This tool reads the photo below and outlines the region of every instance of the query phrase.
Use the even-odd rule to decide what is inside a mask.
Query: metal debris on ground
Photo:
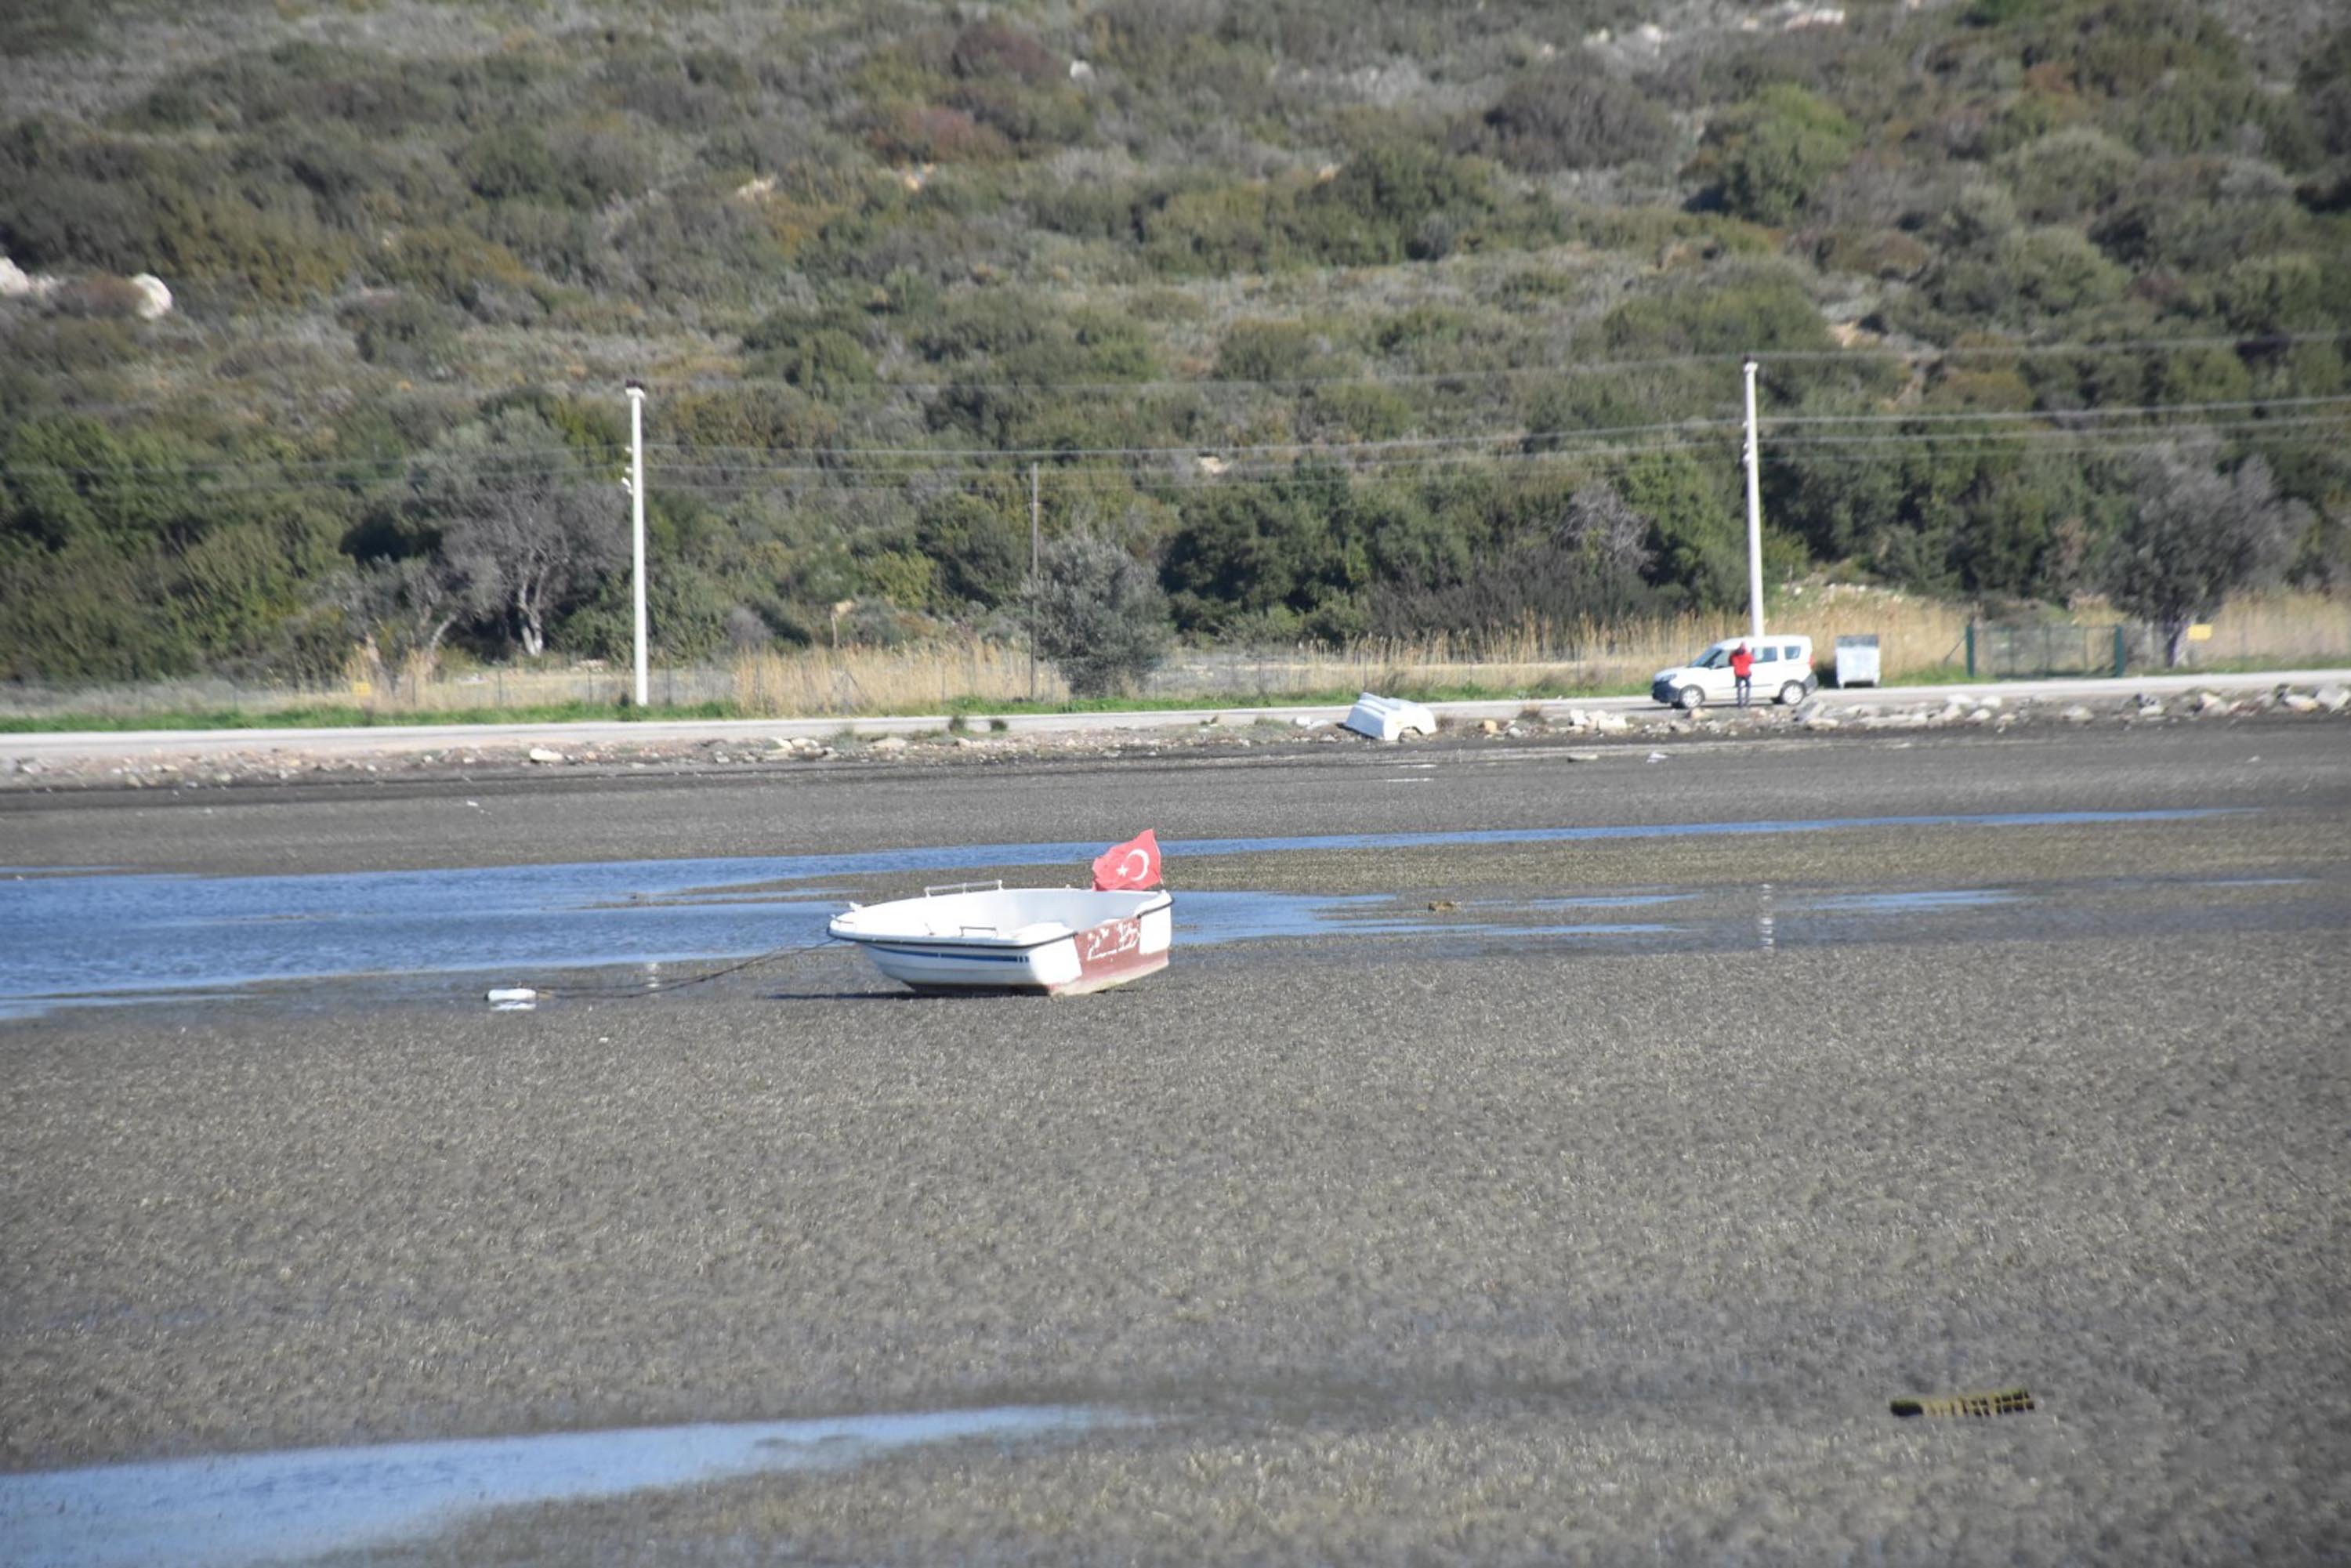
[[[1992,1392],[1933,1398],[1897,1398],[1891,1401],[1891,1413],[1898,1417],[1928,1416],[1987,1416],[2032,1411],[2037,1406],[2028,1389],[2017,1388]]]

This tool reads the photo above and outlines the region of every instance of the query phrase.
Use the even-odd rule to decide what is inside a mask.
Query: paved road
[[[489,1013],[475,986],[392,996],[365,985],[2,1023],[0,1469],[225,1450],[1019,1404],[1078,1404],[1143,1418],[1076,1442],[978,1442],[809,1472],[496,1515],[366,1561],[1331,1562],[2341,1561],[2351,1552],[2351,1151],[2341,1134],[2351,1094],[2351,726],[2278,716],[2204,727],[1718,743],[1575,763],[1562,750],[1332,748],[935,770],[856,768],[687,779],[517,779],[17,798],[0,810],[9,864],[308,873],[1110,839],[1156,821],[1185,891],[1259,887],[1360,899],[1352,929],[1192,950],[1144,984],[1076,1003],[905,999],[843,951],[655,1000]],[[1184,856],[1176,845],[1232,836],[1462,832],[1496,840]],[[2034,1411],[1974,1423],[1895,1420],[1890,1398],[2023,1385]],[[1584,932],[1601,922],[1704,926],[1714,939]],[[1759,818],[1780,826],[1744,835],[1669,830]],[[1614,827],[1644,835],[1540,840],[1537,829]]]
[[[829,738],[846,731],[864,737],[935,733],[948,728],[949,716],[932,714],[845,718],[429,725],[286,729],[68,732],[0,735],[0,756],[38,760],[168,755],[202,757],[265,749],[316,758],[445,751],[455,747],[565,747],[738,737]],[[2208,689],[2225,692],[2351,683],[2351,669],[2308,669],[2242,674],[2205,674],[1986,683],[1974,686],[1896,687],[1820,692],[1815,700],[1832,707],[1936,697],[1960,690],[1996,691],[2006,699],[2074,700]],[[1187,730],[1207,724],[1335,722],[1346,716],[1344,706],[1298,705],[1266,707],[1216,707],[1110,713],[967,716],[967,724],[1013,734],[1061,734],[1111,730]],[[1464,719],[1515,717],[1531,705],[1522,699],[1431,704],[1438,713]],[[1619,712],[1662,711],[1646,695],[1552,700],[1537,705],[1549,714],[1574,707]]]

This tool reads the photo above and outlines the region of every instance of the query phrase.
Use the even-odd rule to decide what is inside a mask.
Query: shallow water
[[[126,1568],[132,1564],[240,1564],[374,1545],[444,1528],[476,1511],[516,1504],[590,1500],[767,1471],[847,1464],[881,1450],[975,1436],[1017,1437],[1077,1431],[1126,1419],[1114,1414],[1076,1407],[1029,1406],[775,1422],[714,1424],[246,1454],[0,1476],[0,1560],[59,1568]]]
[[[346,977],[488,974],[518,985],[562,969],[697,963],[818,943],[843,897],[833,884],[842,879],[1065,862],[1078,874],[1100,846],[1050,842],[919,847],[852,854],[598,862],[325,875],[219,877],[74,870],[11,878],[0,887],[0,1017],[25,1016],[61,1005],[183,998],[269,983]],[[1687,892],[1577,894],[1434,911],[1389,896],[1186,892],[1176,904],[1178,943],[1208,945],[1280,938],[1395,936],[1477,927],[1481,936],[1633,940],[1674,934],[1708,912],[1677,908],[1670,922],[1574,921],[1562,916],[1687,901]],[[1813,832],[1865,828],[1950,826],[2007,827],[2175,821],[2230,814],[2208,809],[1820,819],[1168,841],[1169,862],[1231,854]],[[1928,891],[1826,898],[1812,907],[1850,916],[1933,914],[2012,901],[2020,895],[1986,890]]]

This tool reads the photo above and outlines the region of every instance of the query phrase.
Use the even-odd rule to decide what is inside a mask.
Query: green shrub
[[[1998,165],[2022,216],[2036,223],[2083,219],[2107,211],[2130,192],[2141,162],[2134,151],[2103,131],[2088,127],[2075,127],[2053,132],[2009,152]]]
[[[937,565],[939,588],[945,598],[996,608],[1017,598],[1029,570],[1029,540],[1024,502],[1010,493],[956,492],[933,499],[921,511],[917,536],[920,550]]]
[[[1332,441],[1390,441],[1405,436],[1416,427],[1416,412],[1410,400],[1392,387],[1375,383],[1352,382],[1314,387],[1306,409],[1312,433],[1319,438]]]
[[[1214,373],[1217,379],[1231,382],[1292,382],[1312,374],[1321,350],[1317,335],[1299,322],[1283,320],[1244,320],[1227,329],[1218,350]]]
[[[370,301],[345,313],[362,360],[392,369],[435,376],[449,374],[456,361],[462,319],[451,309],[419,295],[402,293],[388,299]]]
[[[1858,141],[1857,129],[1830,104],[1802,88],[1782,85],[1766,89],[1759,97],[1726,113],[1708,127],[1695,172],[1711,178],[1724,206],[1733,214],[1762,224],[1782,226],[1796,218],[1823,181],[1846,163]]]
[[[1461,135],[1462,141],[1515,169],[1538,173],[1604,167],[1660,157],[1674,145],[1672,124],[1641,91],[1579,55],[1553,68],[1519,78]]]

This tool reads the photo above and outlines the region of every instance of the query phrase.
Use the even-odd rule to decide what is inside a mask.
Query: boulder
[[[2309,713],[2320,711],[2322,706],[2317,698],[2310,695],[2295,692],[2288,692],[2280,698],[2280,705],[2290,711],[2297,713]]]
[[[528,761],[534,764],[548,765],[563,764],[568,758],[560,752],[549,748],[533,747],[527,753]]]
[[[2351,690],[2340,685],[2330,685],[2318,689],[2314,697],[2319,706],[2331,713],[2339,713],[2351,704]]]
[[[872,748],[874,752],[887,754],[902,753],[909,749],[910,743],[905,737],[898,736],[885,736],[872,742]]]
[[[2095,716],[2087,706],[2080,704],[2074,704],[2064,709],[2060,716],[2065,722],[2072,724],[2085,724],[2093,721]]]

